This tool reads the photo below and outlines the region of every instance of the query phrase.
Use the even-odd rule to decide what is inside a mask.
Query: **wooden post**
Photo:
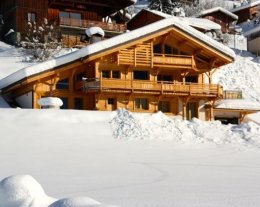
[[[182,116],[183,120],[186,120],[187,118],[187,112],[186,108],[187,104],[184,102],[182,102]]]

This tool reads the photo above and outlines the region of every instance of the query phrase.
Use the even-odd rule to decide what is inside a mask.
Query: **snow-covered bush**
[[[43,61],[53,56],[58,53],[61,48],[61,35],[59,27],[55,21],[53,24],[49,23],[47,19],[45,18],[43,23],[39,25],[35,22],[28,22],[28,26],[27,30],[20,43],[20,47],[21,46],[25,49],[24,51],[26,56],[27,56],[26,60],[33,61]]]

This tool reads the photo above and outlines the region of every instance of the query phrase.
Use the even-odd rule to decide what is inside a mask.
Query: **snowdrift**
[[[132,113],[124,109],[120,109],[119,108],[110,122],[114,138],[119,139],[154,139],[171,140],[182,143],[202,143],[229,144],[236,144],[248,146],[260,147],[260,126],[251,122],[240,125],[222,125],[220,121],[205,122],[195,118],[190,121],[184,121],[177,117],[169,117],[160,112],[153,114],[144,115]]]
[[[104,205],[97,201],[91,198],[85,197],[70,198],[66,198],[58,200],[54,198],[47,196],[44,191],[42,187],[32,176],[28,175],[14,175],[3,179],[0,183],[0,207],[116,207],[112,206]]]

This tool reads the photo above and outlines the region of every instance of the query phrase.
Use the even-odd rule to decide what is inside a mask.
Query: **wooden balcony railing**
[[[177,67],[175,68],[190,69],[195,68],[195,64],[196,64],[192,55],[171,55],[165,54],[151,53],[151,49],[149,44],[143,44],[138,47],[134,49],[134,48],[123,49],[119,52],[118,57],[118,65],[126,65],[143,66],[172,68]]]
[[[159,54],[155,53],[153,57],[153,64],[154,66],[161,65],[173,65],[187,67],[192,67],[194,63],[193,58],[192,56],[184,55],[177,55]]]
[[[60,17],[60,25],[74,27],[78,27],[87,28],[92,27],[94,26],[99,27],[106,31],[122,32],[126,31],[126,26],[123,24],[109,23],[97,21],[87,20],[82,19],[78,19],[68,18]]]
[[[118,92],[129,93],[127,92],[144,93],[158,94],[167,95],[194,96],[218,97],[222,97],[223,91],[222,87],[217,84],[208,84],[186,83],[180,83],[168,82],[164,81],[160,82],[145,81],[135,80],[131,81],[131,80],[107,79],[102,79],[100,80],[90,81],[88,82],[84,81],[81,86],[83,91],[88,92],[94,91],[113,92]]]
[[[235,91],[229,90],[225,90],[223,93],[223,98],[226,99],[242,99],[242,91]]]

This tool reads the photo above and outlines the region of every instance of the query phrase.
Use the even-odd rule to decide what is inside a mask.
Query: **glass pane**
[[[64,80],[60,80],[56,85],[56,89],[69,89],[69,79],[62,79]]]
[[[136,109],[140,109],[140,98],[135,98],[135,107]]]
[[[60,108],[63,109],[68,109],[68,98],[62,97],[59,98],[62,100],[63,104]]]
[[[75,19],[81,19],[81,14],[79,13],[70,13],[70,18]]]
[[[139,80],[149,80],[149,76],[148,71],[134,71],[134,79]]]
[[[111,76],[109,75],[110,71],[109,70],[105,70],[103,71],[102,72],[102,77],[105,78],[109,78]]]
[[[116,78],[119,79],[120,77],[120,72],[118,71],[112,71],[112,78]]]
[[[74,101],[74,109],[82,110],[83,108],[83,99],[81,98],[75,98]]]
[[[69,18],[70,17],[69,12],[59,12],[59,17],[65,18]]]

